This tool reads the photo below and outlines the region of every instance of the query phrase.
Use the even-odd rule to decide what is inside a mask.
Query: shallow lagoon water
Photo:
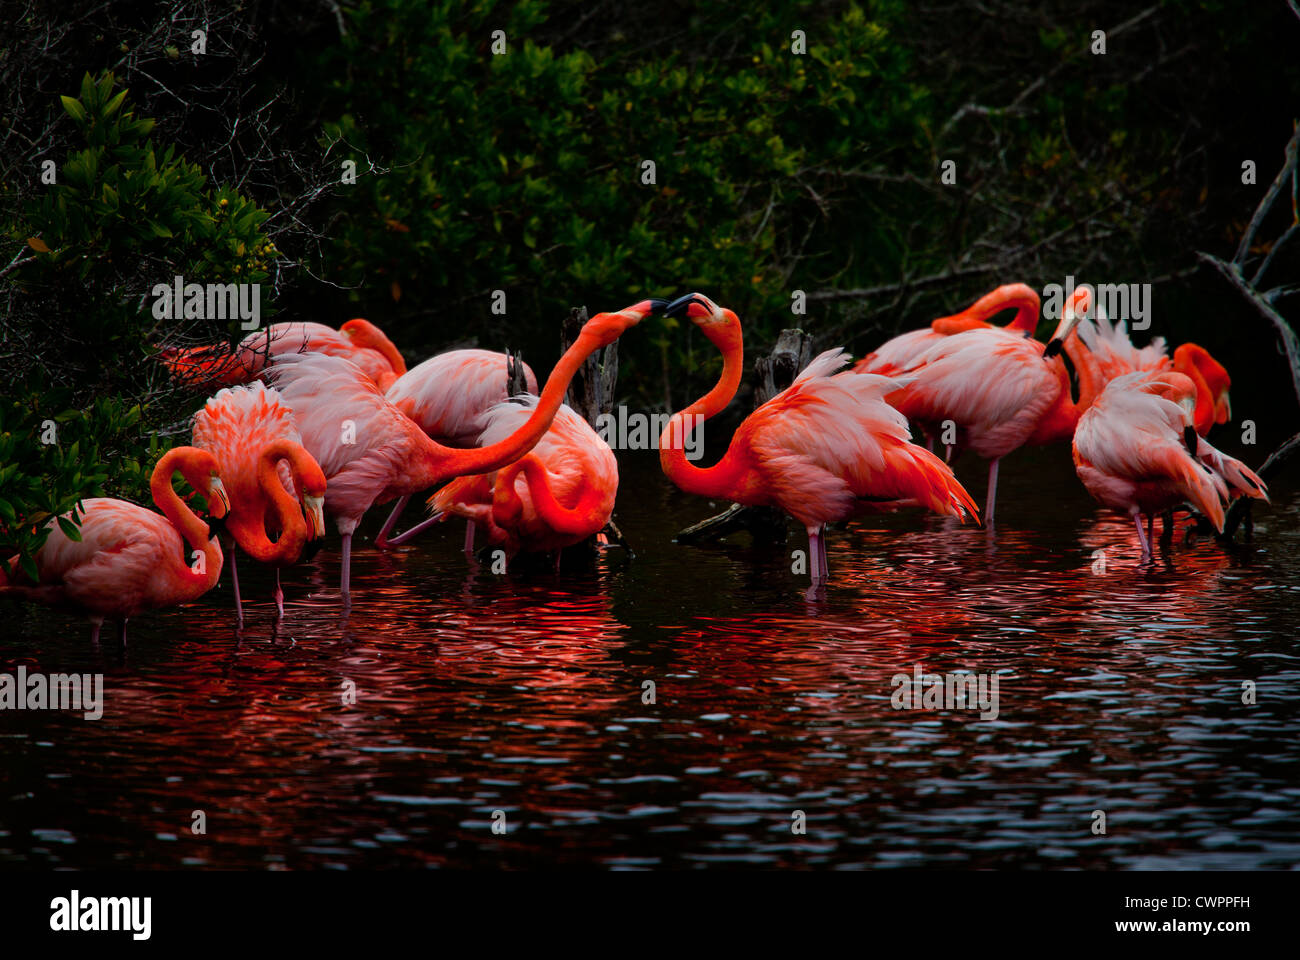
[[[451,525],[390,556],[368,543],[384,512],[375,510],[355,555],[353,610],[340,620],[336,534],[311,563],[286,574],[287,620],[274,631],[267,573],[243,562],[247,623],[236,635],[227,580],[195,605],[134,620],[126,649],[107,637],[96,650],[82,622],[43,610],[7,608],[0,669],[105,673],[104,718],[91,722],[74,713],[0,711],[0,860],[6,867],[336,869],[389,867],[814,868],[1270,869],[1300,866],[1300,612],[1300,500],[1284,486],[1258,514],[1253,546],[1230,553],[1202,538],[1141,571],[1130,523],[1099,510],[1073,478],[1066,448],[1018,453],[1003,463],[996,534],[919,514],[865,519],[830,534],[832,584],[823,600],[805,599],[806,578],[791,574],[790,550],[807,546],[796,533],[785,548],[753,546],[745,535],[709,549],[675,545],[671,534],[712,512],[707,502],[678,492],[659,474],[654,454],[623,454],[618,518],[637,556],[611,549],[586,569],[472,573],[459,550],[463,529]],[[999,714],[894,709],[892,676],[966,670],[999,676]],[[969,462],[958,473],[982,503],[982,469]],[[1256,683],[1256,705],[1241,703],[1244,680]],[[1095,809],[1107,813],[1107,834],[1092,833]],[[791,833],[793,811],[804,811],[806,835]],[[195,810],[205,812],[207,834],[191,833]],[[1106,573],[1093,572],[1094,550],[1106,549]],[[656,703],[641,702],[645,680],[655,681]],[[356,705],[343,703],[344,681],[355,683]],[[504,811],[506,833],[493,834],[494,812]]]

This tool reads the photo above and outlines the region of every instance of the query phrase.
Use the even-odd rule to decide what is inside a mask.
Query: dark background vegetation
[[[1195,253],[1231,254],[1277,169],[1300,109],[1300,21],[1285,0],[1122,2],[1095,0],[722,4],[587,2],[449,3],[442,0],[2,3],[0,7],[0,372],[0,553],[31,549],[28,522],[101,492],[140,497],[152,463],[203,399],[168,384],[153,356],[161,346],[239,337],[239,330],[154,321],[147,291],[179,272],[192,281],[260,280],[265,318],[340,323],[355,315],[379,322],[412,362],[453,345],[521,348],[543,376],[557,353],[560,320],[571,304],[613,310],[646,296],[702,289],[741,314],[751,352],[765,349],[783,326],[803,325],[822,347],[844,344],[860,356],[894,333],[956,310],[998,283],[1154,282],[1153,334],[1204,343],[1234,372],[1236,416],[1256,419],[1263,451],[1300,421],[1274,330]],[[713,349],[688,326],[656,318],[623,340],[621,390],[633,403],[680,407],[717,374]],[[1294,218],[1292,203],[1279,203],[1249,256],[1256,262]],[[1297,278],[1295,248],[1270,267],[1277,281]],[[59,445],[36,441],[47,418],[60,423]],[[1284,284],[1275,309],[1294,317],[1297,301]],[[58,185],[40,184],[43,159],[58,163]],[[793,290],[808,293],[807,316],[791,316]],[[509,54],[491,55],[492,30],[505,30]],[[490,313],[492,290],[506,290],[508,314]],[[357,162],[358,183],[340,184],[343,160]],[[942,161],[956,161],[957,184],[939,183]],[[807,55],[790,53],[793,30],[806,31]],[[1095,29],[1107,31],[1106,55],[1089,52]],[[1257,184],[1242,184],[1242,160],[1257,163]],[[206,29],[206,53],[191,53],[194,28]],[[641,161],[656,162],[656,184],[641,183]]]

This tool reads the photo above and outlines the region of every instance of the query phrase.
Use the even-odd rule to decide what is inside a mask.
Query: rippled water
[[[805,867],[1287,868],[1300,864],[1300,661],[1297,657],[1300,501],[1283,488],[1258,515],[1254,547],[1230,555],[1209,541],[1175,546],[1170,562],[1142,572],[1129,523],[1100,512],[1073,478],[1066,449],[1016,453],[1004,463],[996,534],[918,515],[863,520],[830,535],[832,586],[823,600],[807,600],[786,548],[753,547],[745,536],[709,549],[674,545],[673,532],[711,513],[708,503],[677,492],[659,475],[654,455],[624,455],[618,516],[637,557],[610,550],[586,570],[472,574],[459,550],[462,530],[449,527],[395,556],[356,550],[352,615],[339,622],[337,537],[310,564],[286,575],[287,621],[273,633],[268,576],[243,563],[249,623],[235,635],[227,581],[197,604],[136,620],[125,652],[109,639],[95,650],[82,623],[42,610],[28,611],[0,644],[0,669],[105,673],[104,718],[90,722],[73,713],[0,712],[0,863],[44,866],[327,868],[448,866]],[[893,709],[891,677],[920,668],[928,674],[964,670],[999,676],[999,714]],[[972,462],[959,471],[980,500],[982,471]],[[1242,681],[1255,681],[1257,704],[1242,704]],[[1107,834],[1093,834],[1094,809],[1107,812]],[[1093,573],[1093,550],[1107,550],[1107,572]],[[193,811],[206,814],[207,834],[191,833]],[[356,683],[356,705],[343,704],[343,681]],[[793,811],[804,811],[806,835],[792,833]],[[642,703],[643,681],[655,681],[656,703]],[[504,811],[505,834],[493,834],[494,811]]]

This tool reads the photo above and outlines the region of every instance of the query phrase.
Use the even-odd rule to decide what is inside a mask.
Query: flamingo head
[[[595,338],[601,347],[611,344],[626,331],[666,305],[666,301],[659,299],[647,299],[615,312],[603,312],[590,317],[583,327],[580,334]]]
[[[392,342],[376,325],[362,318],[354,318],[340,326],[340,332],[347,336],[355,346],[372,349],[382,354],[389,363],[395,374],[399,376],[407,372],[405,360]]]
[[[1061,318],[1044,351],[1044,357],[1049,359],[1062,353],[1065,341],[1081,320],[1087,316],[1092,306],[1092,288],[1087,285],[1082,285],[1075,290],[1062,309]]]
[[[1181,408],[1183,419],[1183,436],[1186,447],[1193,458],[1197,457],[1199,438],[1195,425],[1195,418],[1197,387],[1191,378],[1181,373],[1170,370],[1163,370],[1151,376],[1144,388],[1146,392],[1175,403]]]
[[[741,336],[741,326],[738,317],[732,310],[720,307],[704,294],[692,293],[679,298],[668,305],[664,310],[664,316],[669,317],[684,315],[697,325],[710,341],[724,351],[740,342]]]
[[[326,477],[314,458],[307,456],[302,463],[296,464],[295,480],[301,492],[303,512],[308,522],[308,538],[322,538],[325,534],[324,503],[326,488]]]
[[[1231,379],[1226,369],[1202,346],[1191,342],[1180,345],[1173,353],[1173,369],[1182,372],[1189,372],[1194,368],[1208,388],[1211,401],[1214,405],[1215,423],[1226,423],[1231,417],[1231,407],[1229,393]]]

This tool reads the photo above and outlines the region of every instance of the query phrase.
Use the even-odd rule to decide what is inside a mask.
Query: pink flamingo
[[[942,337],[915,359],[901,377],[907,383],[885,398],[903,414],[932,434],[943,436],[945,421],[957,433],[955,446],[968,448],[990,462],[984,524],[989,527],[993,522],[999,459],[1025,444],[1039,445],[1069,440],[1082,412],[1088,408],[1104,384],[1096,360],[1073,333],[1082,316],[1074,308],[1081,300],[1073,298],[1047,347],[1035,339],[994,327],[980,328]],[[1080,379],[1079,401],[1072,400],[1069,374],[1059,355],[1062,349],[1070,356]]]
[[[1090,313],[1092,291],[1085,287],[1079,289],[1079,307],[1085,318],[1079,325],[1078,336],[1095,356],[1104,380],[1109,381],[1126,374],[1141,371],[1172,370],[1188,376],[1197,388],[1194,419],[1197,432],[1204,437],[1216,423],[1226,423],[1231,415],[1229,395],[1231,380],[1226,369],[1202,346],[1190,342],[1182,344],[1169,357],[1164,337],[1154,338],[1146,347],[1138,348],[1131,343],[1123,321],[1113,325],[1099,305]]]
[[[97,642],[103,621],[110,617],[118,621],[120,642],[125,642],[127,621],[142,611],[188,603],[210,590],[217,583],[223,560],[219,544],[206,523],[185,504],[172,487],[173,472],[178,471],[208,501],[213,519],[223,518],[229,508],[212,453],[192,447],[177,447],[162,455],[151,476],[151,494],[162,515],[130,502],[111,498],[90,498],[81,502],[80,540],[70,539],[52,519],[48,539],[34,556],[39,576],[34,584],[25,576],[15,557],[6,573],[0,569],[0,596],[14,597],[83,614],[92,621],[91,642]],[[186,545],[193,551],[191,563],[187,560]]]
[[[438,490],[429,502],[433,519],[462,515],[469,521],[465,550],[471,553],[476,525],[486,530],[490,545],[503,547],[508,558],[523,552],[557,551],[598,534],[611,519],[618,485],[617,461],[609,445],[574,411],[566,405],[560,407],[549,429],[528,455],[492,473],[460,477]],[[487,425],[479,441],[485,446],[504,440],[527,419],[538,400],[531,396],[496,405],[486,415]]]
[[[1196,385],[1188,376],[1169,370],[1124,374],[1108,384],[1091,408],[1080,417],[1072,444],[1076,472],[1093,497],[1106,506],[1134,517],[1144,563],[1151,561],[1150,532],[1154,514],[1189,500],[1222,532],[1224,525],[1224,506],[1233,492],[1267,500],[1266,486],[1256,474],[1239,461],[1220,453],[1195,431]],[[1148,514],[1148,532],[1144,535],[1141,517]]]
[[[343,536],[342,595],[349,597],[351,538],[368,507],[433,487],[452,477],[492,472],[526,454],[545,434],[555,416],[570,380],[589,354],[611,343],[660,304],[648,299],[616,313],[600,313],[590,318],[569,350],[558,361],[527,421],[508,437],[487,447],[457,450],[432,441],[417,424],[399,410],[356,366],[341,358],[315,354],[280,356],[271,373],[278,389],[293,410],[307,450],[316,458],[328,478],[325,506]],[[376,546],[386,546],[392,517],[376,537]],[[403,540],[436,521],[429,519],[406,532]]]
[[[507,356],[502,353],[478,349],[461,349],[434,355],[396,379],[386,392],[386,398],[415,423],[435,442],[452,447],[470,447],[481,443],[479,438],[485,428],[487,410],[507,399]],[[385,526],[392,529],[410,500],[410,494],[399,497]],[[522,364],[527,393],[537,394],[537,379],[531,368]],[[473,524],[471,520],[467,535],[467,545],[472,544]],[[391,537],[384,545],[391,546],[403,542]]]
[[[277,323],[247,336],[232,352],[223,344],[193,348],[164,350],[159,356],[177,379],[203,389],[246,383],[258,378],[273,358],[294,353],[318,353],[346,358],[356,364],[366,376],[382,389],[387,389],[397,378],[406,373],[405,361],[388,337],[375,325],[363,318],[348,320],[338,331],[320,323],[306,322]]]
[[[1040,298],[1036,291],[1021,282],[1001,286],[982,297],[969,307],[955,315],[935,319],[929,327],[911,331],[895,337],[861,360],[853,368],[854,372],[895,375],[907,370],[919,356],[944,337],[974,329],[991,328],[988,319],[1004,310],[1014,308],[1017,314],[1003,330],[1031,337],[1037,326],[1040,308]]]
[[[319,465],[303,447],[292,411],[276,391],[257,381],[251,385],[224,389],[208,400],[193,421],[193,444],[217,457],[219,474],[223,477],[232,505],[225,524],[235,543],[258,562],[272,565],[275,571],[274,597],[279,617],[284,615],[280,568],[298,562],[307,540],[325,535],[323,506],[327,480]],[[229,550],[229,562],[238,620],[242,624],[243,616],[235,549]],[[278,531],[278,538],[272,543],[267,530]]]
[[[479,349],[461,349],[438,354],[420,363],[395,380],[386,392],[386,398],[404,414],[418,424],[430,438],[446,446],[465,447],[475,446],[486,425],[486,412],[507,399],[507,356],[503,353]],[[537,379],[531,368],[523,364],[527,393],[537,394]]]
[[[697,292],[678,299],[665,310],[666,317],[684,312],[723,354],[723,374],[711,392],[671,418],[660,439],[660,462],[667,476],[683,491],[751,506],[775,505],[804,525],[809,537],[810,574],[815,587],[825,582],[829,574],[824,539],[825,525],[866,512],[918,505],[943,515],[979,517],[977,508],[945,463],[923,448],[910,443],[906,420],[882,398],[906,381],[839,370],[849,359],[840,349],[826,351],[812,361],[791,386],[751,413],[736,431],[723,458],[712,468],[692,466],[684,455],[685,430],[725,409],[739,387],[743,362],[743,338],[738,317]]]

